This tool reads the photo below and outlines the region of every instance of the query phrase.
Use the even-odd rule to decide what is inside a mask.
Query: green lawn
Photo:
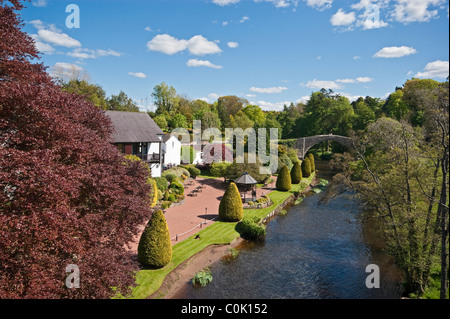
[[[134,288],[130,298],[137,299],[143,299],[148,297],[159,289],[162,284],[165,277],[180,264],[202,250],[211,245],[228,244],[240,236],[235,229],[236,223],[230,223],[218,221],[202,230],[200,232],[173,246],[173,252],[172,261],[166,266],[157,270],[140,270],[137,274],[136,279],[137,287]],[[303,179],[301,183],[293,186],[290,192],[273,191],[268,194],[273,201],[273,205],[262,209],[244,210],[245,216],[256,216],[262,219],[274,210],[290,196],[295,192],[305,189],[311,182],[315,176],[313,173],[310,178]],[[193,239],[198,234],[200,235],[200,239]]]

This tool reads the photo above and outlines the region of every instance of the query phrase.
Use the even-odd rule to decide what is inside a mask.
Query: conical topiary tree
[[[224,196],[223,196],[219,206],[219,214],[221,221],[232,222],[240,221],[243,217],[243,206],[240,194],[236,184],[232,182],[228,187],[225,192]]]
[[[160,210],[154,212],[144,231],[141,236],[138,247],[138,260],[144,265],[153,268],[162,268],[170,262],[172,257],[172,247],[168,227],[163,212]]]
[[[301,167],[299,162],[295,162],[293,168],[292,166],[291,175],[291,180],[292,184],[299,184],[302,179],[302,174]]]
[[[310,160],[311,168],[311,173],[316,171],[315,166],[315,159],[313,154],[311,153],[308,154],[308,159]]]
[[[302,172],[302,176],[306,178],[310,177],[311,173],[311,165],[310,161],[308,157],[306,157],[302,162],[301,166]]]
[[[291,188],[292,187],[291,176],[289,169],[287,166],[283,166],[278,175],[278,176],[276,184],[276,189],[280,191],[289,191]]]

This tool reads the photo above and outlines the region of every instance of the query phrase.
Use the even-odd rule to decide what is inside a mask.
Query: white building
[[[163,149],[163,164],[166,165],[172,165],[177,166],[181,164],[181,143],[175,135],[166,134],[163,138],[162,151]]]
[[[149,164],[152,172],[152,177],[161,177],[162,171],[162,146],[164,133],[147,113],[110,111],[106,111],[106,115],[109,116],[113,124],[114,132],[111,137],[112,141],[122,153],[135,155]]]

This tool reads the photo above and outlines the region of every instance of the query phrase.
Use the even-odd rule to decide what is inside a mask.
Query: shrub
[[[159,191],[164,192],[168,187],[168,180],[164,177],[156,177],[154,179],[157,185],[158,190],[161,190]]]
[[[177,201],[176,200],[176,199],[174,194],[170,194],[168,197],[168,201],[173,202]]]
[[[228,222],[235,222],[241,220],[243,217],[243,206],[240,194],[237,187],[235,183],[232,182],[228,187],[220,203],[219,208],[219,215],[222,220]]]
[[[163,178],[164,176],[168,182],[172,182],[172,180],[173,180],[177,177],[175,173],[169,170],[167,171],[166,171],[162,174]]]
[[[152,216],[141,236],[138,247],[138,257],[141,264],[154,268],[162,268],[170,262],[172,257],[172,247],[168,227],[163,212],[159,210],[152,214]]]
[[[288,191],[290,190],[292,186],[290,173],[288,168],[287,166],[283,166],[278,176],[276,184],[276,189],[280,191]]]
[[[161,205],[162,209],[166,209],[170,207],[172,204],[172,202],[170,201],[165,201],[167,200],[163,201]]]
[[[152,190],[150,194],[150,206],[151,208],[155,207],[158,201],[158,191],[156,181],[153,179],[149,179],[149,183],[151,184],[152,188]]]
[[[188,170],[191,176],[191,177],[195,179],[197,176],[201,174],[201,173],[200,169],[199,169],[195,167],[192,166],[188,167]]]
[[[310,177],[311,173],[311,167],[310,160],[306,157],[302,162],[301,166],[302,172],[302,176],[306,178]]]
[[[173,190],[175,193],[179,195],[183,195],[184,193],[184,187],[181,182],[180,182],[175,179],[171,184],[170,183],[169,189]]]
[[[243,238],[247,240],[261,240],[265,238],[266,234],[266,227],[263,225],[259,224],[260,220],[259,218],[254,216],[255,217],[244,217],[243,220],[236,225],[236,230],[240,235]]]
[[[211,269],[208,267],[207,267],[195,275],[192,280],[193,285],[198,285],[202,287],[204,287],[211,282],[212,282],[213,279]]]
[[[302,179],[302,172],[301,167],[299,162],[296,162],[293,167],[291,171],[291,180],[292,184],[299,184]]]
[[[162,197],[163,199],[163,195],[162,191],[158,189],[157,191],[158,201],[161,201]]]
[[[308,156],[308,158],[310,162],[311,168],[311,172],[315,172],[316,168],[315,170],[315,159],[313,154],[311,153],[309,153]]]

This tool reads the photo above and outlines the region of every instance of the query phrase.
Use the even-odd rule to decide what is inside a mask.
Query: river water
[[[373,225],[363,217],[359,202],[348,192],[324,203],[320,201],[322,194],[311,193],[307,196],[301,204],[289,208],[287,215],[274,217],[267,225],[267,235],[264,242],[254,243],[245,242],[240,248],[240,253],[235,260],[215,264],[212,269],[213,281],[204,288],[188,285],[178,294],[177,298],[196,299],[361,299],[396,299],[401,297],[401,273],[393,262],[392,258],[381,250],[382,242],[372,230]],[[366,288],[366,278],[371,274],[365,272],[368,264],[377,264],[380,270],[380,288]],[[317,163],[320,178],[330,179],[331,175],[326,163]]]

